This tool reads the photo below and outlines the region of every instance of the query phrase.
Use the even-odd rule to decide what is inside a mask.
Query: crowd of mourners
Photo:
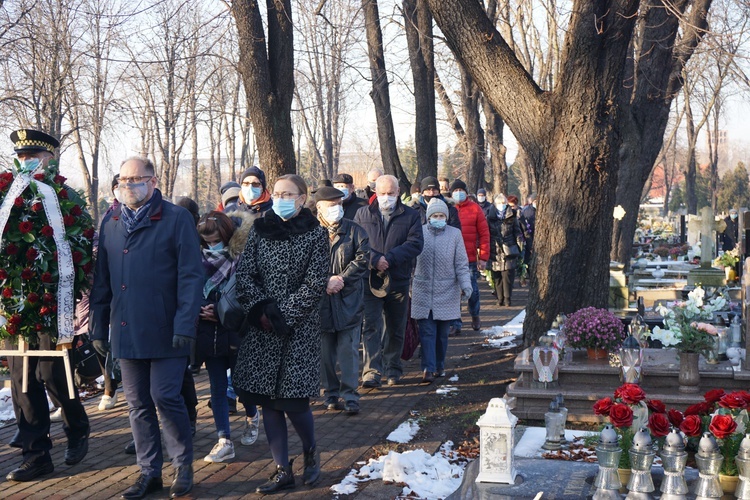
[[[481,328],[478,280],[487,279],[500,306],[511,306],[515,273],[529,264],[534,234],[535,196],[520,208],[517,197],[498,193],[491,198],[483,188],[470,194],[464,181],[425,177],[406,194],[400,192],[398,179],[375,169],[368,172],[366,186],[355,186],[352,176],[343,172],[311,189],[299,175],[283,175],[270,186],[263,171],[255,166],[245,170],[238,181],[222,185],[215,209],[201,215],[195,201],[183,197],[174,204],[162,198],[152,161],[137,156],[124,161],[111,184],[114,200],[99,227],[92,289],[78,307],[78,332],[88,334],[99,356],[105,381],[99,410],[114,408],[120,382],[127,402],[133,439],[125,451],[136,455],[141,475],[123,494],[123,498],[142,498],[162,488],[163,443],[176,471],[169,496],[182,496],[193,488],[193,443],[198,403],[192,376],[205,366],[210,382],[210,400],[218,441],[203,460],[222,463],[235,458],[229,415],[242,410],[245,421],[239,443],[250,446],[258,439],[260,419],[277,469],[267,482],[257,487],[258,493],[271,493],[296,486],[288,444],[287,420],[302,440],[304,466],[301,483],[314,484],[321,474],[310,400],[323,394],[325,407],[359,414],[360,387],[398,386],[403,376],[402,356],[408,321],[418,330],[423,384],[444,376],[449,336],[462,335],[461,304],[466,301],[473,331]],[[17,441],[24,452],[24,463],[7,478],[23,482],[52,471],[48,439],[40,449],[31,437]],[[241,327],[231,326],[220,316],[220,302],[232,296],[244,318]],[[79,462],[87,452],[88,420],[77,438],[65,463]],[[75,417],[63,406],[61,415],[66,432],[75,426]],[[16,148],[20,155],[45,155]]]

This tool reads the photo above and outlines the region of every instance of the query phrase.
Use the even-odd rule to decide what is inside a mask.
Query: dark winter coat
[[[504,271],[516,268],[521,257],[515,258],[506,258],[503,249],[503,244],[510,246],[517,245],[519,249],[519,253],[523,245],[524,239],[515,211],[509,207],[500,214],[496,207],[489,211],[487,220],[490,232],[490,261],[492,271]]]
[[[528,245],[531,245],[533,240],[535,227],[536,208],[532,204],[528,204],[520,211],[526,226],[521,228],[524,233],[526,240]]]
[[[320,380],[320,321],[319,304],[327,283],[329,263],[329,248],[327,231],[321,226],[309,210],[303,208],[297,216],[285,222],[271,210],[256,220],[251,230],[237,270],[237,298],[249,315],[251,326],[242,340],[233,374],[234,385],[248,392],[280,399],[313,397],[318,395]],[[260,329],[260,317],[274,305],[280,313],[280,319],[292,332],[288,335],[280,335],[278,329],[270,332]]]
[[[329,238],[331,250],[329,272],[328,277],[337,275],[342,277],[344,281],[344,286],[338,293],[331,295],[324,293],[320,304],[321,328],[323,332],[343,331],[361,324],[364,311],[364,278],[369,268],[369,240],[366,232],[360,226],[345,218],[340,221],[333,241]]]
[[[737,219],[732,220],[730,216],[726,216],[724,220],[726,224],[726,227],[723,233],[720,234],[722,245],[722,250],[725,251],[733,250],[737,244],[738,238],[738,223]]]
[[[351,192],[349,198],[343,201],[342,205],[344,209],[344,219],[353,220],[355,216],[357,211],[362,207],[368,205],[368,201],[364,199],[360,198]]]
[[[392,285],[401,285],[409,281],[416,257],[421,253],[423,246],[422,226],[418,212],[404,205],[399,199],[386,229],[377,199],[370,205],[360,208],[355,217],[354,222],[361,226],[366,232],[369,238],[370,250],[370,268],[374,268],[382,255],[389,263],[388,273]]]
[[[445,202],[448,207],[449,212],[447,224],[460,230],[462,229],[461,221],[459,217],[458,211],[455,206],[455,201],[451,198],[440,195],[434,197]],[[410,206],[419,212],[421,224],[423,225],[427,223],[427,219],[426,215],[427,205],[420,195],[419,199],[414,199],[409,206]]]
[[[110,340],[113,356],[122,359],[151,359],[189,356],[191,349],[187,346],[178,349],[171,347],[174,334],[195,338],[204,277],[198,234],[191,213],[164,200],[159,190],[155,190],[148,214],[131,233],[127,232],[121,219],[121,206],[105,217],[100,228],[98,256],[90,299],[92,339]]]

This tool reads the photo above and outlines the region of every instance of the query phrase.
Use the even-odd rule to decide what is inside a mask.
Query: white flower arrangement
[[[695,328],[697,322],[701,320],[711,320],[715,311],[723,310],[728,302],[722,295],[715,296],[705,303],[705,290],[701,287],[697,287],[688,294],[688,300],[683,302],[673,302],[667,306],[661,305],[657,306],[656,310],[664,319],[665,328],[655,327],[652,332],[648,335],[651,339],[660,341],[664,347],[674,347],[679,346],[683,339],[683,328]]]

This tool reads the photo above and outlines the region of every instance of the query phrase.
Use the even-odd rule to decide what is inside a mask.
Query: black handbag
[[[503,242],[502,247],[503,254],[505,259],[515,259],[520,257],[520,250],[517,244],[508,245]]]
[[[216,311],[219,321],[223,327],[231,331],[237,332],[242,335],[246,332],[249,327],[248,316],[241,305],[238,301],[236,295],[236,274],[232,274],[223,289],[219,300],[216,305]]]
[[[97,378],[103,374],[97,358],[97,354],[92,343],[86,335],[81,335],[75,345],[72,352],[75,371],[82,380],[92,380]]]

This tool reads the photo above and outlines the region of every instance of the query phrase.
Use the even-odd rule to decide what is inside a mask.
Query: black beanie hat
[[[260,181],[262,185],[262,189],[265,191],[267,189],[265,173],[259,168],[257,166],[253,166],[246,169],[243,173],[240,179],[240,182],[244,181],[245,178],[249,176],[253,176],[257,177]]]
[[[457,179],[451,184],[450,189],[451,193],[452,192],[458,189],[463,189],[461,190],[467,191],[467,188],[466,183],[459,179]]]

